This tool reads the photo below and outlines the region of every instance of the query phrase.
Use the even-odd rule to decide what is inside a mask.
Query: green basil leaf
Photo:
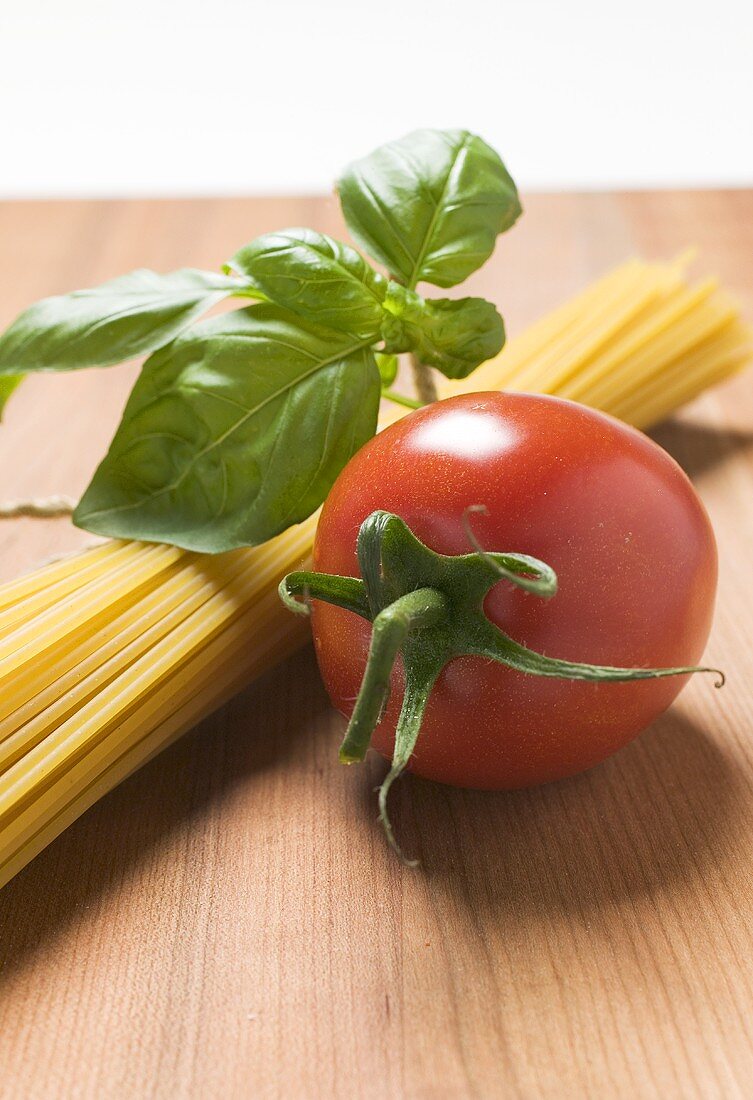
[[[382,387],[390,387],[394,382],[397,376],[399,362],[396,354],[387,354],[376,352],[375,357],[381,380]]]
[[[304,317],[365,339],[376,340],[381,320],[381,305],[386,292],[387,280],[375,271],[358,252],[326,235],[304,228],[292,228],[261,236],[235,254],[225,269],[245,277],[260,296]]]
[[[391,274],[412,288],[422,280],[444,288],[457,284],[482,265],[492,253],[497,235],[510,227],[522,211],[516,188],[499,155],[481,139],[465,130],[419,130],[386,145],[348,167],[337,186],[347,224],[356,242],[384,265]]]
[[[6,404],[11,395],[22,380],[24,376],[21,374],[17,375],[10,375],[0,376],[0,419],[2,419],[3,412]]]
[[[24,311],[0,338],[0,375],[25,371],[63,371],[92,366],[108,366],[154,350],[166,344],[209,307],[232,294],[244,293],[245,281],[214,273],[186,269],[163,275],[147,270],[138,270],[107,282],[95,288],[43,299]]]
[[[412,351],[422,363],[438,369],[447,377],[453,379],[465,378],[483,362],[499,353],[504,345],[505,333],[503,320],[493,304],[481,298],[443,299],[424,299],[415,292],[391,282],[386,300],[382,333],[386,353]]]
[[[199,324],[147,360],[129,400],[115,438],[76,511],[74,521],[83,528],[101,534],[171,543],[197,551],[218,552],[244,545],[261,543],[311,514],[322,501],[342,467],[376,429],[381,384],[372,351],[361,340],[296,317],[274,305],[262,304],[232,312]]]

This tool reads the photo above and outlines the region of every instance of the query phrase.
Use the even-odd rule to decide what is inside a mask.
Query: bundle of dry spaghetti
[[[316,524],[316,516],[261,547],[211,557],[151,544],[112,542],[52,564],[0,588],[0,886],[97,799],[243,686],[294,650],[307,636],[306,624],[283,609],[275,592],[280,578],[308,557]],[[753,355],[753,341],[732,300],[712,279],[690,287],[681,264],[652,264],[632,260],[510,342],[498,360],[487,363],[462,385],[447,382],[442,393],[505,388],[545,392],[577,399],[644,428],[743,366]]]

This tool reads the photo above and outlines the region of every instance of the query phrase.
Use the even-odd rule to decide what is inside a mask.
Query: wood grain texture
[[[408,778],[395,795],[395,815],[404,845],[423,860],[418,871],[406,870],[388,853],[376,824],[372,789],[383,771],[379,760],[348,770],[335,763],[342,721],[329,709],[308,650],[255,685],[91,810],[0,894],[0,1095],[15,1098],[192,1098],[717,1097],[749,1097],[753,1078],[753,598],[753,374],[724,386],[654,434],[690,472],[713,517],[721,552],[721,601],[708,657],[730,674],[724,694],[699,679],[639,741],[588,774],[540,789],[502,795],[451,790]],[[472,284],[499,302],[513,332],[631,252],[664,258],[695,242],[701,249],[700,271],[717,271],[753,311],[753,192],[532,196],[525,217]],[[319,199],[7,204],[0,208],[0,324],[36,297],[96,282],[134,267],[217,266],[245,240],[266,229],[292,224],[342,231],[335,202]],[[80,491],[112,431],[134,372],[128,368],[30,379],[13,398],[0,431],[0,497]],[[17,521],[0,526],[0,574],[3,580],[47,555],[87,541],[64,522]]]

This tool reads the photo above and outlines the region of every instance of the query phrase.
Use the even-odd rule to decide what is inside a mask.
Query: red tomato
[[[541,395],[483,393],[456,397],[421,409],[382,432],[361,449],[339,476],[324,506],[315,543],[314,568],[326,572],[357,576],[356,539],[360,523],[376,508],[396,513],[432,550],[451,555],[470,551],[462,516],[470,505],[485,505],[488,512],[471,515],[472,528],[484,549],[533,555],[555,568],[559,581],[558,593],[547,602],[501,581],[490,592],[484,605],[489,618],[514,639],[549,656],[590,663],[626,666],[684,666],[698,663],[710,629],[717,578],[716,546],[707,514],[687,477],[673,460],[649,438],[614,419],[574,403]],[[671,704],[687,677],[624,683],[594,683],[539,678],[475,657],[461,657],[447,664],[433,691],[410,768],[423,777],[455,785],[491,789],[514,788],[558,779],[591,767],[630,741]],[[316,601],[312,607],[314,639],[321,673],[335,707],[349,716],[364,672],[371,625],[350,612]],[[399,660],[393,673],[391,700],[373,738],[373,746],[389,758],[402,697],[403,675]]]

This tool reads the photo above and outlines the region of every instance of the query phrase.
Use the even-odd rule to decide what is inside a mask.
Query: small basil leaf
[[[381,380],[382,387],[388,387],[392,385],[396,378],[399,364],[397,356],[393,354],[386,354],[376,352],[375,357]]]
[[[499,353],[504,345],[505,333],[503,320],[492,303],[480,298],[446,299],[424,299],[414,292],[391,282],[386,300],[382,333],[386,352],[412,351],[421,363],[437,368],[447,377],[453,379],[465,378],[483,362]]]
[[[418,130],[350,165],[339,182],[338,189],[346,221],[356,242],[384,265],[391,274],[412,288],[422,280],[444,288],[457,284],[482,265],[492,253],[497,235],[510,227],[522,211],[516,188],[499,155],[478,136],[463,130]]]
[[[170,543],[193,550],[215,552],[263,542],[312,513],[322,501],[338,473],[354,453],[375,432],[381,385],[372,351],[357,339],[296,317],[272,304],[240,309],[199,324],[147,360],[129,400],[115,438],[73,517],[78,525],[96,533]]]
[[[261,236],[235,254],[225,269],[246,277],[259,295],[301,316],[359,337],[374,340],[378,334],[381,317],[381,305],[386,292],[387,280],[375,271],[358,252],[326,235],[304,228],[292,228]]]
[[[467,377],[482,363],[498,354],[504,346],[505,333],[503,320],[492,303],[480,298],[465,298],[460,300],[440,299],[426,301],[426,307],[415,352],[421,362],[438,369],[448,378],[459,379]]]
[[[18,375],[8,375],[0,376],[0,419],[2,419],[3,412],[6,404],[11,395],[22,380],[24,376],[20,374]]]
[[[92,366],[108,366],[151,351],[166,344],[209,307],[232,294],[244,293],[245,280],[186,268],[164,276],[143,268],[94,288],[43,299],[24,311],[0,338],[0,375],[23,371],[63,371]]]

